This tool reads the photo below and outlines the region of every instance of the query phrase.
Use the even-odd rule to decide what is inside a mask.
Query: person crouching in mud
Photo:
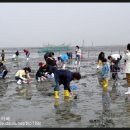
[[[54,78],[54,73],[57,69],[57,66],[56,61],[54,57],[54,53],[52,52],[50,53],[49,53],[47,58],[46,59],[47,73],[45,74],[49,77],[47,78]]]
[[[31,79],[31,78],[29,74],[31,71],[32,70],[28,67],[26,67],[22,69],[17,71],[15,75],[15,79],[17,80],[17,84],[28,83]]]
[[[64,97],[71,97],[72,94],[70,86],[70,82],[73,80],[80,80],[81,78],[81,76],[79,72],[72,72],[68,70],[64,70],[62,69],[60,70],[56,70],[54,74],[55,82],[56,86],[55,84],[54,91],[54,95],[55,99],[58,99],[59,97],[59,85],[63,84],[64,86]]]
[[[39,82],[45,80],[47,80],[47,78],[45,74],[47,72],[47,68],[46,64],[45,64],[41,62],[39,64],[39,68],[36,73],[36,80]]]
[[[0,77],[4,79],[8,72],[7,68],[2,62],[1,60],[0,65]]]
[[[108,89],[108,82],[110,74],[110,68],[107,62],[107,59],[105,58],[102,60],[103,66],[100,73],[100,82],[103,89],[103,91],[107,91]]]

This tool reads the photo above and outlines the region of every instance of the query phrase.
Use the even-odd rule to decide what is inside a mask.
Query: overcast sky
[[[130,3],[88,3],[47,3],[38,3],[0,3],[0,47],[40,47],[49,44],[57,45],[63,43],[73,45],[83,45],[89,46],[93,44],[94,46],[103,45],[127,45],[128,42],[130,42]]]

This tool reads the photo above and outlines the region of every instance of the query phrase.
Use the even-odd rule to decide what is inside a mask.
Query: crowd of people
[[[118,54],[113,54],[109,55],[106,59],[105,53],[104,52],[100,52],[98,56],[97,65],[97,71],[99,84],[101,85],[104,91],[107,91],[109,87],[109,80],[117,81],[119,78],[118,72],[122,71],[121,70],[121,60],[124,64],[124,73],[126,74],[126,78],[128,87],[128,91],[124,93],[126,94],[130,94],[130,43],[128,43],[127,46],[126,50],[124,51],[124,55]]]
[[[72,97],[73,94],[71,90],[70,82],[73,80],[79,80],[81,79],[81,75],[79,72],[75,71],[76,72],[71,72],[70,70],[66,69],[66,64],[72,62],[72,58],[73,58],[72,52],[63,52],[61,55],[60,53],[56,59],[56,57],[54,52],[46,52],[44,55],[44,61],[38,63],[38,67],[39,67],[35,74],[36,83],[37,82],[39,82],[47,80],[53,79],[55,83],[54,90],[54,96],[57,100],[59,97],[59,88],[61,84],[64,86],[64,97]],[[32,79],[31,75],[30,77],[31,70],[32,72],[31,67],[25,66],[25,67],[18,70],[17,71],[14,76],[15,80],[18,85],[26,83],[31,83]],[[3,49],[1,54],[0,69],[0,74],[1,78],[5,78],[8,72],[8,70],[6,66],[5,65],[5,53]],[[77,62],[76,64],[79,68],[81,57],[81,50],[79,46],[76,46],[75,49],[75,61]],[[29,62],[30,56],[30,51],[27,49],[23,49],[23,51],[25,54],[26,61]],[[12,60],[17,61],[18,61],[19,58],[18,58],[20,54],[18,50],[13,54]]]
[[[79,71],[72,72],[69,70],[65,68],[68,63],[72,63],[73,56],[72,52],[64,52],[61,54],[59,53],[57,57],[56,57],[54,52],[46,52],[44,55],[44,62],[40,62],[38,63],[38,67],[39,67],[35,74],[35,78],[37,82],[39,82],[52,79],[55,81],[54,92],[54,96],[57,100],[59,97],[59,87],[62,83],[64,87],[64,97],[71,97],[72,95],[70,83],[73,80],[79,80],[81,79],[81,75]],[[107,91],[109,87],[109,80],[111,79],[116,82],[119,78],[117,73],[121,71],[121,61],[125,62],[124,63],[124,73],[126,73],[126,78],[128,87],[128,91],[124,93],[126,94],[130,94],[130,44],[129,42],[125,51],[124,50],[124,55],[118,54],[112,54],[107,57],[106,57],[104,52],[100,52],[98,56],[97,65],[97,76],[99,83],[102,87],[103,91]],[[25,67],[18,70],[17,71],[14,77],[18,85],[19,84],[26,83],[30,83],[31,81],[31,75],[30,77],[31,68],[26,66]],[[0,77],[4,79],[8,73],[8,70],[5,64],[6,59],[5,58],[5,53],[3,49],[1,54],[0,69]],[[81,57],[81,50],[79,46],[75,46],[75,65],[76,67],[80,67]],[[25,53],[27,63],[29,60],[30,52],[27,48],[22,51]],[[14,60],[18,61],[19,54],[20,54],[18,50],[13,54],[16,56],[13,56]]]

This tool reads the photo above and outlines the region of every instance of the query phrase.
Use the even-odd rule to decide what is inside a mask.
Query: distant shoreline
[[[92,46],[88,45],[90,46],[83,45],[85,46],[81,46],[79,47],[83,48],[81,47],[90,48],[94,47],[92,48],[98,47],[96,48],[103,47],[124,47],[128,44],[124,45],[102,45]],[[22,48],[20,49],[25,48],[43,48],[48,46],[42,46],[44,47],[38,46],[36,47],[0,47],[0,49],[3,48],[1,49],[14,48]],[[74,46],[69,46],[72,47],[76,47]],[[52,46],[56,46],[54,45],[52,45]],[[59,44],[59,46],[60,46],[60,45]],[[50,45],[50,46],[51,46],[51,45]]]

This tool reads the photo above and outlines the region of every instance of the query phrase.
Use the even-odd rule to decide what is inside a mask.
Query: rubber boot
[[[105,91],[109,90],[108,89],[108,80],[103,80],[102,84],[104,92]]]
[[[57,108],[59,105],[59,99],[55,99],[54,107]]]
[[[70,95],[68,90],[64,90],[64,97],[70,97]]]
[[[59,97],[59,91],[54,91],[54,95],[57,100]]]

